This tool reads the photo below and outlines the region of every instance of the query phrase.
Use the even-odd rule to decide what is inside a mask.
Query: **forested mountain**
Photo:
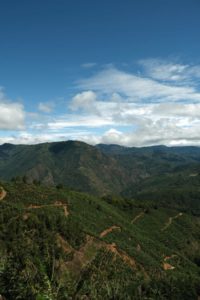
[[[138,189],[138,185],[142,184],[148,180],[156,180],[160,175],[165,176],[168,182],[168,179],[177,181],[177,176],[181,176],[187,179],[193,176],[198,176],[200,168],[200,148],[196,147],[170,147],[160,146],[140,148],[129,148],[116,145],[103,145],[91,146],[82,142],[74,141],[66,141],[68,142],[47,143],[35,145],[17,145],[5,144],[0,147],[0,177],[8,181],[17,176],[24,177],[25,181],[29,183],[37,181],[47,185],[53,185],[62,184],[70,188],[99,195],[112,194],[120,194],[128,196],[133,196]]]

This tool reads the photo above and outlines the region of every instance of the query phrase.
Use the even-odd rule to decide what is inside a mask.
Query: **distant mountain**
[[[136,148],[131,146],[130,148],[117,145],[108,145],[100,144],[96,146],[92,146],[82,142],[76,141],[68,141],[64,142],[46,143],[35,145],[19,145],[5,144],[0,147],[0,177],[8,181],[17,176],[24,177],[26,182],[40,181],[42,183],[48,185],[53,185],[62,184],[74,189],[100,195],[111,194],[122,194],[128,196],[135,195],[139,185],[143,182],[160,176],[169,176],[169,174],[174,177],[181,174],[187,177],[191,174],[195,174],[200,172],[200,148],[196,147],[171,147],[159,146]]]

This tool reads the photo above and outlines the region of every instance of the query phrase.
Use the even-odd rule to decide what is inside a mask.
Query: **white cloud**
[[[50,102],[45,102],[47,103],[41,102],[40,102],[38,106],[38,110],[45,113],[50,113],[52,112],[54,107],[54,103]]]
[[[20,130],[24,129],[25,123],[24,125],[25,119],[25,114],[23,105],[20,103],[14,102],[10,102],[12,101],[8,100],[4,93],[2,88],[0,88],[0,130]]]

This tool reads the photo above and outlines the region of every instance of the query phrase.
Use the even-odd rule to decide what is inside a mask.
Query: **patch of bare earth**
[[[171,270],[175,269],[175,267],[168,263],[163,263],[163,268],[166,272],[166,270]]]
[[[119,258],[126,264],[130,267],[135,270],[136,268],[136,263],[134,259],[125,252],[117,247],[115,243],[109,244],[105,242],[99,240],[91,236],[87,235],[86,240],[86,241],[83,246],[82,246],[77,250],[71,247],[68,242],[64,240],[61,236],[58,236],[57,240],[58,246],[60,246],[63,250],[65,252],[68,254],[72,253],[73,257],[72,260],[66,262],[62,262],[61,267],[64,271],[64,269],[70,270],[73,274],[77,276],[80,273],[81,269],[88,265],[95,257],[99,249],[104,249],[110,252],[114,255],[113,259]]]
[[[165,270],[171,270],[175,269],[175,267],[171,265],[168,261],[169,260],[177,256],[178,255],[174,255],[174,254],[170,256],[166,256],[164,257],[163,268]]]

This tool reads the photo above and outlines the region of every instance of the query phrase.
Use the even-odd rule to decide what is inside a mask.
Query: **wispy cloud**
[[[139,63],[143,67],[146,74],[148,76],[156,80],[173,82],[181,85],[185,85],[187,83],[193,83],[194,85],[194,80],[198,78],[200,78],[200,65],[194,65],[184,64],[173,62],[167,60],[155,59],[148,59],[144,60],[140,60]]]
[[[183,101],[187,100],[192,101],[200,101],[200,94],[197,90],[195,86],[181,86],[171,85],[167,83],[161,83],[151,78],[140,76],[122,71],[115,68],[111,68],[100,72],[94,76],[83,80],[79,82],[79,88],[92,90],[100,93],[107,94],[118,93],[124,95],[128,100],[136,102],[137,101],[141,102],[144,101],[155,102],[178,101]]]

